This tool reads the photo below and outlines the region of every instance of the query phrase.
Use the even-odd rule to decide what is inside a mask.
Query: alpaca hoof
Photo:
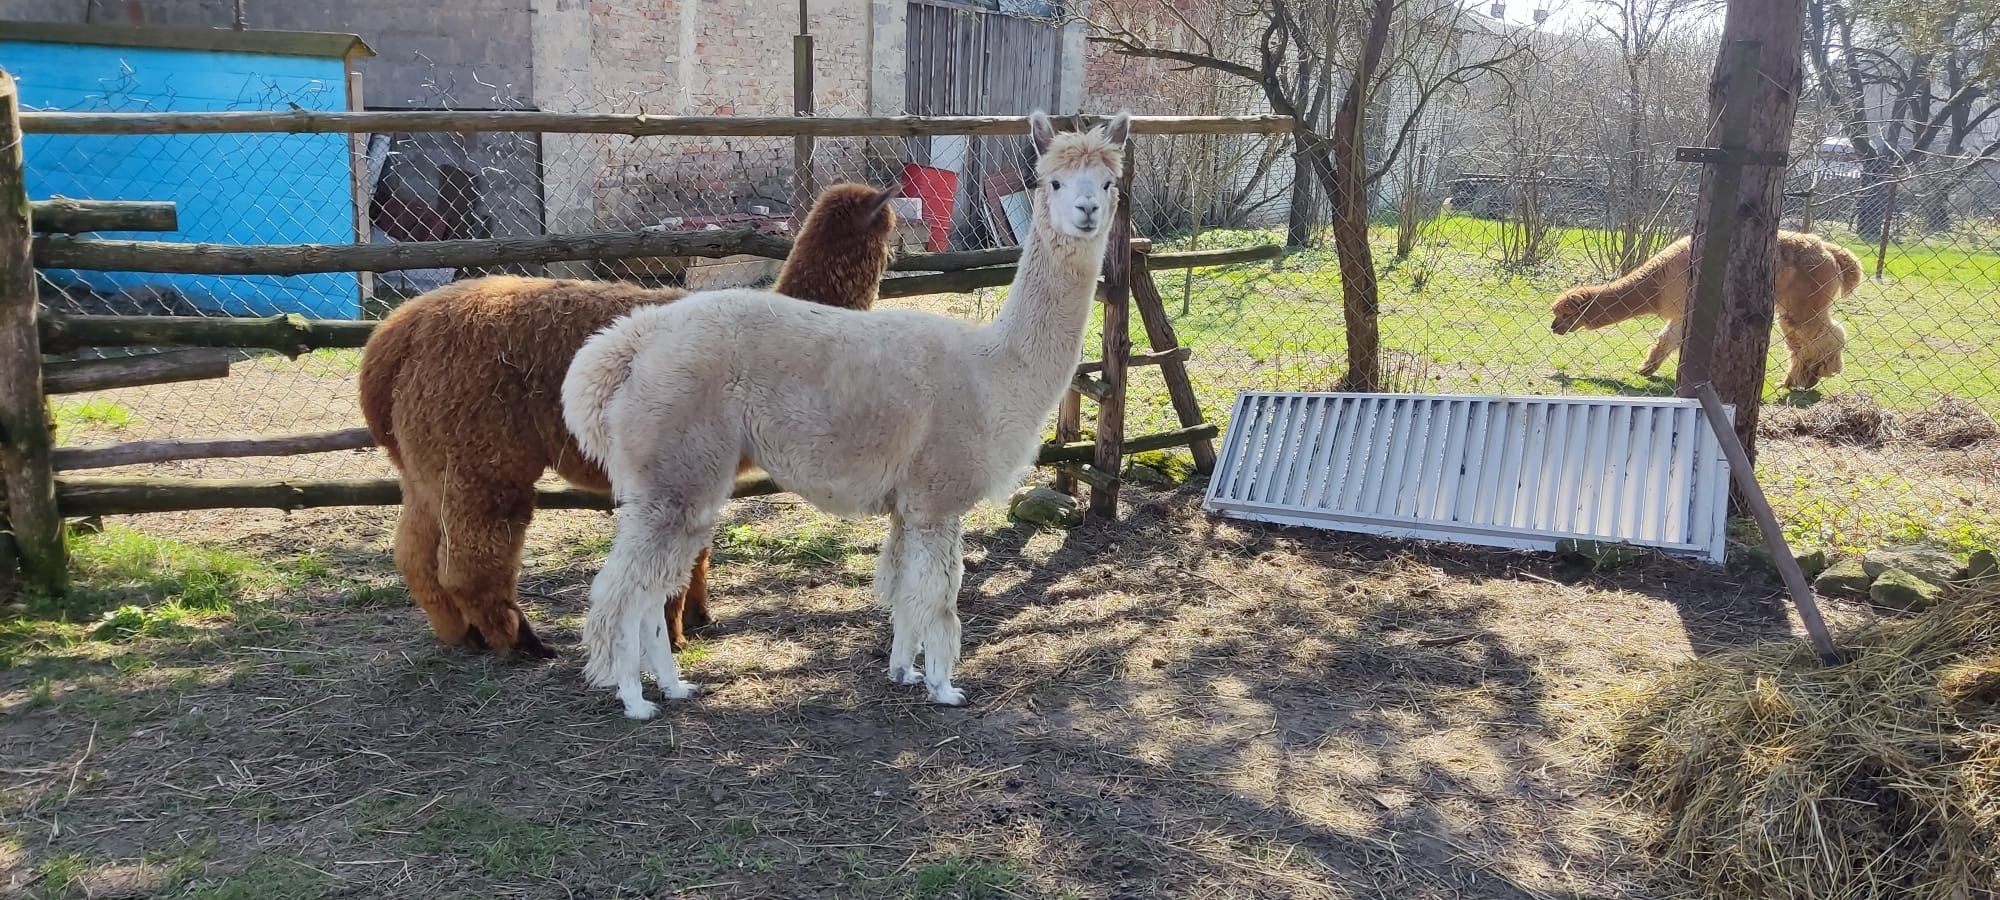
[[[698,629],[713,624],[714,620],[709,614],[690,608],[683,612],[682,623],[684,629]]]
[[[543,660],[556,658],[558,653],[541,641],[535,633],[524,627],[518,634],[514,647],[515,651],[527,659]]]
[[[888,675],[888,680],[893,684],[909,686],[924,683],[924,677],[920,670],[898,666],[891,666]]]
[[[932,702],[939,705],[950,706],[961,706],[965,704],[965,696],[963,691],[947,683],[941,686],[933,686],[930,691]]]
[[[645,700],[629,701],[624,701],[624,714],[627,718],[640,721],[652,719],[658,714],[659,709],[658,705],[650,701]]]
[[[685,650],[690,643],[688,639],[684,637],[678,637],[670,639],[670,647],[672,651],[677,652]]]
[[[697,695],[701,687],[695,683],[679,680],[669,682],[663,682],[661,686],[666,699],[679,700],[689,699]]]

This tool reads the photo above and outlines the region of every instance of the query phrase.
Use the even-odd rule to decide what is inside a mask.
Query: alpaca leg
[[[1844,329],[1829,315],[1821,314],[1801,322],[1794,322],[1781,318],[1779,324],[1788,348],[1790,359],[1785,385],[1789,389],[1804,390],[1814,387],[1820,379],[1841,372],[1845,339]]]
[[[962,581],[962,525],[956,518],[909,525],[904,531],[902,548],[899,553],[900,573],[893,586],[896,592],[892,604],[892,629],[902,635],[907,653],[911,643],[922,654],[925,662],[923,678],[935,703],[954,706],[964,704],[964,693],[950,683],[959,656],[961,624],[956,609],[958,591]]]
[[[723,478],[721,496],[691,504],[642,499],[626,503],[621,511],[614,545],[593,585],[584,631],[587,657],[585,676],[593,686],[614,687],[628,717],[643,720],[657,714],[657,706],[643,699],[641,676],[650,670],[669,700],[691,697],[698,687],[680,679],[660,599],[684,591],[697,556],[707,543],[715,513],[730,484]]]
[[[425,614],[438,639],[448,645],[463,644],[467,638],[468,624],[446,595],[438,580],[438,552],[440,529],[436,500],[416,487],[406,477],[406,497],[398,524],[394,548],[394,559],[412,597]]]
[[[707,598],[706,583],[710,549],[705,545],[696,558],[687,588],[670,599],[665,609],[665,619],[668,624],[672,650],[679,651],[685,649],[687,644],[686,631],[704,626],[713,622],[707,611]]]
[[[1682,332],[1680,319],[1669,322],[1658,334],[1641,367],[1638,371],[1642,376],[1650,377],[1657,373],[1669,355],[1678,349],[1682,341]]]
[[[440,584],[480,638],[495,652],[514,650],[529,658],[550,658],[556,655],[536,635],[516,600],[520,555],[533,511],[533,483],[459,482],[446,485],[444,493],[444,525],[440,550]]]
[[[906,619],[895,614],[901,585],[905,578],[903,571],[907,554],[908,539],[905,534],[908,526],[900,516],[891,514],[890,528],[879,553],[875,572],[874,593],[878,604],[891,610],[892,638],[889,660],[888,677],[890,683],[912,685],[923,683],[923,674],[915,664],[919,644]]]

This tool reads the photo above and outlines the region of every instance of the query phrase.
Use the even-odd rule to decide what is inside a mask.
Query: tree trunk
[[[1772,332],[1776,279],[1776,235],[1782,204],[1784,167],[1761,165],[1744,168],[1736,197],[1717,196],[1718,166],[1705,167],[1692,240],[1694,271],[1699,271],[1704,253],[1721,252],[1729,259],[1723,291],[1723,310],[1715,326],[1712,355],[1706,360],[1692,360],[1687,352],[1680,357],[1679,382],[1681,396],[1689,396],[1704,371],[1725,402],[1734,406],[1736,433],[1753,460],[1767,353]],[[1709,122],[1720,123],[1731,87],[1727,48],[1736,40],[1759,41],[1755,89],[1748,91],[1750,127],[1747,143],[1749,149],[1784,153],[1789,147],[1802,76],[1801,62],[1804,0],[1730,0],[1723,29],[1723,48],[1711,81]],[[1737,224],[1729,247],[1707,247],[1706,225],[1713,204],[1728,204]],[[1711,127],[1710,146],[1720,145],[1720,124]],[[1698,345],[1690,337],[1689,350]]]
[[[1311,244],[1316,217],[1314,213],[1316,194],[1313,178],[1313,147],[1319,142],[1306,134],[1295,132],[1293,138],[1294,152],[1293,157],[1294,169],[1287,223],[1286,247],[1302,247]]]
[[[1855,230],[1861,238],[1871,241],[1879,239],[1884,232],[1889,208],[1890,185],[1893,180],[1893,162],[1885,157],[1877,156],[1864,159],[1862,165],[1863,189],[1856,201],[1854,223]]]
[[[1329,191],[1334,199],[1334,238],[1341,276],[1348,368],[1340,384],[1343,390],[1372,391],[1381,389],[1378,288],[1369,242],[1367,171],[1363,110],[1367,92],[1385,45],[1396,0],[1374,0],[1361,54],[1335,117]]]

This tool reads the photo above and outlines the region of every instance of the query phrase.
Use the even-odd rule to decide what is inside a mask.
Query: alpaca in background
[[[1787,388],[1804,390],[1841,371],[1846,331],[1830,314],[1834,302],[1852,292],[1863,278],[1859,261],[1849,250],[1811,234],[1779,231],[1775,318],[1790,351],[1790,366],[1784,383]],[[1638,372],[1646,377],[1656,373],[1669,355],[1679,348],[1683,335],[1686,304],[1692,283],[1690,238],[1675,241],[1627,275],[1608,284],[1578,287],[1567,292],[1552,306],[1552,330],[1559,335],[1586,328],[1595,329],[1649,313],[1666,321]]]
[[[684,586],[741,464],[752,463],[822,511],[848,517],[887,515],[891,523],[874,574],[876,598],[891,609],[890,680],[927,685],[933,702],[958,706],[965,698],[951,680],[961,648],[957,598],[962,576],[962,516],[980,500],[1005,496],[1032,462],[1044,425],[1075,372],[1108,239],[1129,119],[1122,113],[1100,130],[1057,136],[1046,114],[1029,117],[1037,158],[1031,222],[1015,276],[996,319],[984,326],[909,309],[855,314],[747,289],[698,294],[670,306],[641,309],[590,340],[577,355],[563,386],[564,415],[585,454],[605,464],[620,502],[615,542],[593,586],[583,632],[588,683],[615,689],[628,717],[644,719],[658,711],[643,695],[641,676],[650,671],[670,700],[691,696],[652,608]]]
[[[609,492],[605,472],[582,454],[562,422],[560,384],[574,354],[589,336],[635,309],[675,301],[687,292],[614,283],[501,276],[468,280],[437,289],[401,305],[375,330],[365,348],[360,373],[360,403],[370,431],[400,471],[404,504],[395,542],[395,562],[440,640],[545,658],[554,655],[535,634],[516,601],[519,556],[534,509],[534,483],[550,468],[580,489]],[[852,309],[872,307],[887,263],[894,216],[887,206],[895,192],[846,183],[826,189],[807,216],[774,287],[804,300]],[[665,615],[676,648],[684,643],[684,628],[706,624],[706,545],[686,594],[669,599]]]

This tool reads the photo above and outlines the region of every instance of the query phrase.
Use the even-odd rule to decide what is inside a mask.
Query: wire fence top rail
[[[723,116],[669,116],[518,111],[364,111],[326,112],[309,110],[146,113],[23,111],[20,117],[24,134],[408,133],[432,131],[465,132],[524,132],[621,134],[637,136],[772,137],[905,137],[947,135],[1008,135],[1029,133],[1027,116],[903,116],[881,117]],[[1286,116],[1258,115],[1250,116],[1133,116],[1130,127],[1136,134],[1273,134],[1290,132],[1294,121]],[[1082,116],[1085,126],[1103,124],[1108,116]]]

